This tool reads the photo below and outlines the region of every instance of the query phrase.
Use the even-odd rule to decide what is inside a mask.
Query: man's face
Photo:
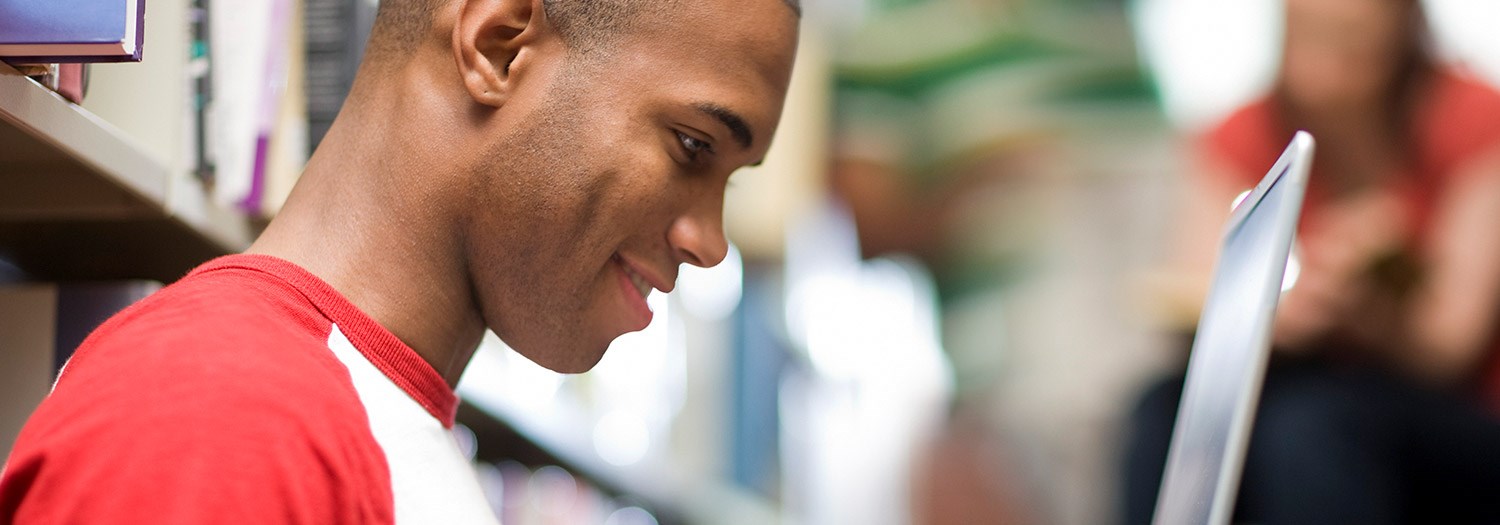
[[[796,43],[797,17],[781,0],[684,2],[663,16],[648,15],[644,31],[633,31],[608,44],[607,56],[581,58],[565,51],[531,56],[532,78],[519,85],[509,104],[512,118],[495,129],[494,145],[471,173],[465,239],[471,282],[486,324],[513,348],[545,367],[562,372],[583,372],[594,366],[615,337],[644,328],[652,318],[644,297],[652,290],[671,291],[681,263],[712,267],[725,256],[721,209],[728,176],[737,168],[761,160],[780,117]]]

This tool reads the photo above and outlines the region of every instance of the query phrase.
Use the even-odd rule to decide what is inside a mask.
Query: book
[[[0,0],[0,59],[13,63],[138,62],[142,59],[144,15],[144,0]]]
[[[318,144],[331,126],[350,90],[372,27],[377,7],[376,3],[363,0],[305,0],[303,18],[305,34],[305,59],[304,63],[308,150],[315,150]]]
[[[211,190],[216,201],[222,206],[253,216],[259,216],[264,173],[271,133],[287,79],[286,42],[292,8],[290,0],[264,0],[253,2],[238,0],[209,0],[210,20],[210,41],[214,103],[211,155],[214,160],[214,172]]]
[[[207,0],[191,0],[188,9],[191,40],[189,46],[190,53],[187,68],[191,106],[189,122],[186,126],[191,130],[189,141],[194,175],[205,184],[211,184],[215,174],[214,159],[210,150],[208,133],[214,102],[212,67],[210,12]]]
[[[59,64],[58,85],[56,91],[68,100],[76,104],[81,103],[87,91],[88,83],[88,64],[76,63]]]

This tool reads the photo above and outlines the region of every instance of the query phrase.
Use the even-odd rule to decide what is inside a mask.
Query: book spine
[[[205,0],[192,0],[189,9],[191,39],[189,64],[188,68],[191,98],[192,132],[192,162],[194,175],[205,184],[212,184],[215,173],[215,165],[210,146],[209,134],[213,98],[212,65],[210,42],[210,11]]]
[[[373,22],[376,8],[374,3],[362,0],[306,0],[304,18],[306,45],[305,66],[309,151],[313,150],[327,132],[350,90]]]
[[[76,104],[82,103],[86,89],[87,64],[78,63],[60,64],[59,66],[57,91],[66,99]]]
[[[261,216],[264,209],[263,202],[271,139],[287,82],[288,26],[291,16],[290,0],[271,0],[271,11],[268,32],[269,48],[265,56],[265,73],[259,105],[260,112],[256,123],[254,152],[250,186],[244,198],[239,204],[240,209],[251,216]]]

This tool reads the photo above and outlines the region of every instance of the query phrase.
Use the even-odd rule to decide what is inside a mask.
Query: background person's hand
[[[1370,325],[1364,317],[1373,312],[1366,307],[1377,293],[1379,286],[1372,281],[1370,273],[1375,263],[1404,248],[1411,219],[1410,211],[1393,191],[1368,191],[1328,203],[1317,215],[1307,217],[1306,226],[1299,235],[1297,254],[1301,271],[1294,287],[1283,295],[1277,312],[1273,339],[1278,349],[1301,349],[1309,342],[1343,327]]]

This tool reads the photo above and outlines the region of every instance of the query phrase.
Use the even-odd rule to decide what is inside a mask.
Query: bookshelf
[[[32,278],[46,280],[76,280],[146,278],[170,283],[204,260],[245,249],[253,238],[250,223],[243,215],[212,202],[199,181],[190,177],[175,175],[111,125],[0,62],[0,188],[0,257],[14,264]]]

